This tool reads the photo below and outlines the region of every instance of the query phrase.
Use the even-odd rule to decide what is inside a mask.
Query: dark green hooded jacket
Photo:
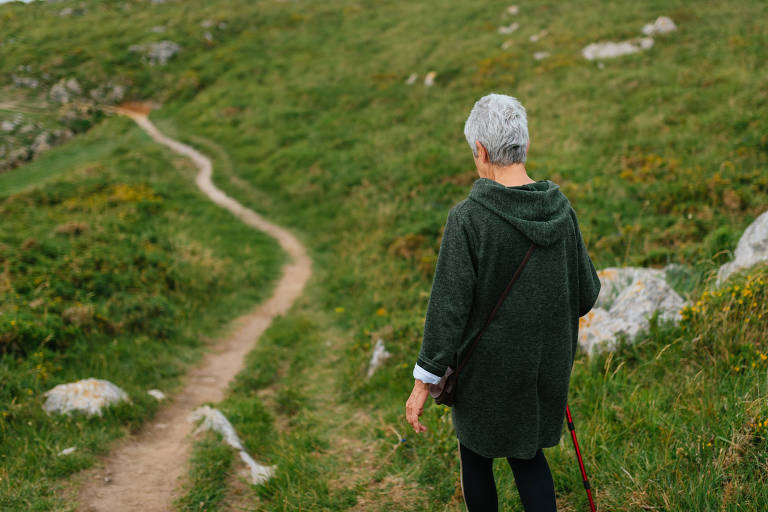
[[[428,304],[422,344],[416,364],[431,373],[441,377],[449,364],[455,369],[492,310],[532,242],[537,244],[528,262],[458,378],[455,404],[452,410],[454,428],[460,442],[475,452],[487,457],[533,458],[537,449],[557,445],[561,437],[572,367],[577,347],[579,319],[593,307],[600,290],[600,281],[584,244],[575,212],[557,184],[549,180],[509,187],[487,178],[478,178],[467,197],[456,204],[448,213]]]

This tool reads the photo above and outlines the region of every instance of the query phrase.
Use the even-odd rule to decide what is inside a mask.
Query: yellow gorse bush
[[[66,199],[63,203],[66,208],[70,210],[101,210],[110,204],[119,203],[136,203],[144,201],[154,202],[158,202],[162,201],[162,197],[156,194],[154,190],[145,184],[131,184],[120,183],[111,185],[103,191],[98,191],[82,196],[74,196]]]

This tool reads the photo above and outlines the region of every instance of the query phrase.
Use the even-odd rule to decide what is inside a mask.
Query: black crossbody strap
[[[476,336],[472,345],[455,373],[457,374],[462,370],[478,343],[480,338],[502,304],[509,292],[512,286],[524,268],[534,249],[534,244],[532,243],[525,256],[491,313],[483,327]]]

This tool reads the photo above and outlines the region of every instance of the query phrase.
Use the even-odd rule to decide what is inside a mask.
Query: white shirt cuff
[[[439,382],[442,377],[433,374],[424,369],[417,364],[415,364],[413,371],[413,377],[418,380],[419,380],[428,384],[435,384]]]

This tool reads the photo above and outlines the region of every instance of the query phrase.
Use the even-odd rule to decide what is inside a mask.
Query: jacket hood
[[[540,180],[529,184],[507,187],[489,178],[479,178],[474,183],[468,197],[504,219],[515,227],[534,243],[541,246],[548,246],[556,242],[567,232],[571,206],[569,201],[561,191],[559,185],[549,180]]]

